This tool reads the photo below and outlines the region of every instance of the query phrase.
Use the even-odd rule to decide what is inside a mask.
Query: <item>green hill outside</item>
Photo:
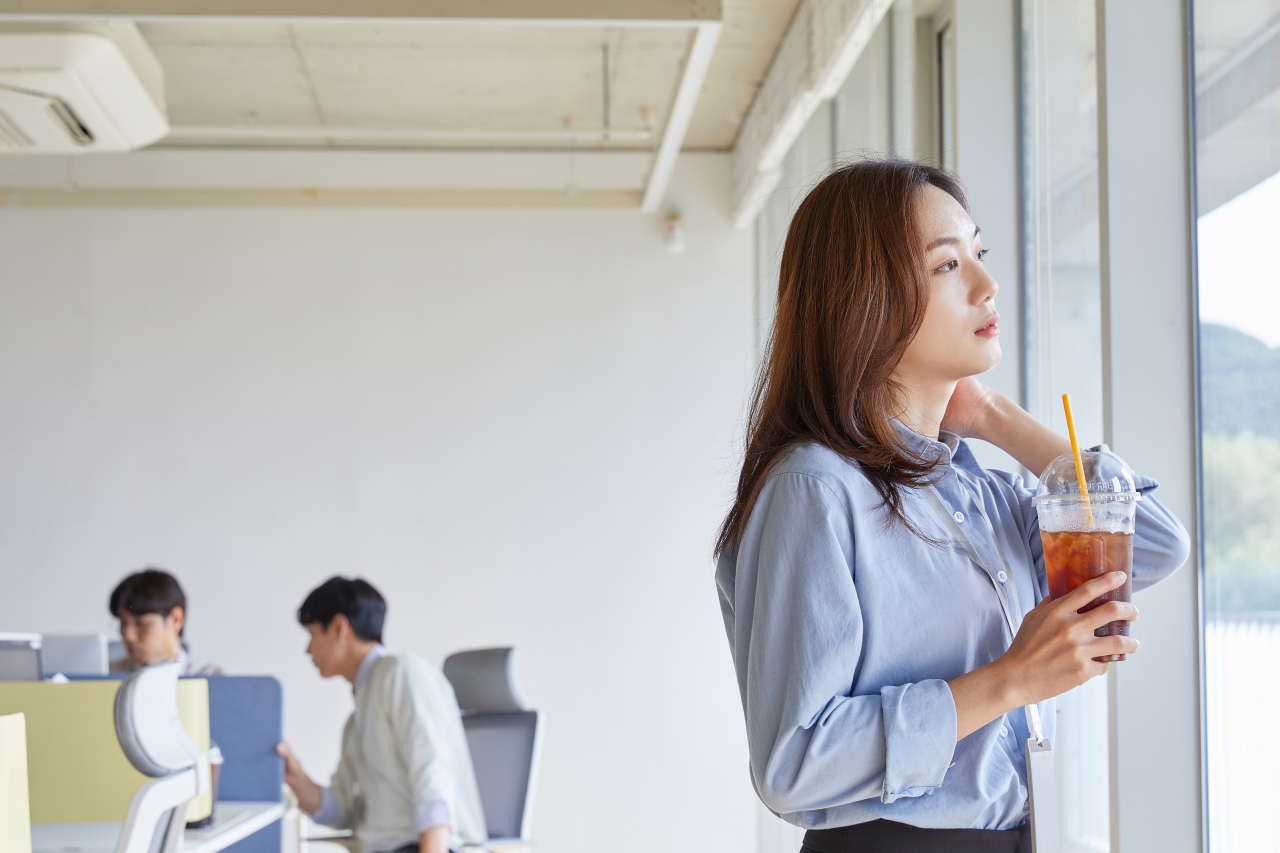
[[[1201,326],[1201,402],[1205,507],[1206,615],[1280,610],[1280,348],[1274,349],[1255,338],[1228,327],[1206,323]]]

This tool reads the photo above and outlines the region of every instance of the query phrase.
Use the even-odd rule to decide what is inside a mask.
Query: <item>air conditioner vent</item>
[[[81,121],[70,104],[60,98],[50,97],[49,110],[54,116],[65,128],[74,143],[81,146],[93,144],[94,138],[92,133]]]
[[[0,154],[67,154],[135,150],[166,136],[169,128],[162,105],[124,51],[108,33],[69,31],[13,31],[0,24],[0,109],[4,116],[0,128]],[[147,59],[145,42],[139,40],[131,55],[140,61]]]
[[[0,110],[0,150],[7,149],[20,149],[32,147],[34,143],[28,136],[24,134],[4,111]]]

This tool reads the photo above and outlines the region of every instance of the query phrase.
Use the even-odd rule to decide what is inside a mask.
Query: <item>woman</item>
[[[1107,671],[1091,658],[1138,651],[1136,638],[1093,635],[1106,622],[1137,619],[1135,606],[1114,601],[1081,616],[1076,610],[1125,580],[1112,572],[1050,604],[1032,494],[1019,477],[979,466],[963,439],[979,437],[1000,447],[1036,475],[1070,446],[1067,441],[973,378],[1000,361],[996,283],[983,267],[984,247],[954,176],[910,161],[861,162],[828,175],[804,200],[791,223],[783,252],[772,348],[756,388],[738,491],[717,541],[717,585],[744,706],[755,790],[771,811],[806,829],[806,851],[1029,850],[1025,743],[1030,733],[1024,705],[1037,704],[1047,737],[1053,738],[1053,697]],[[1152,497],[1156,482],[1139,476],[1133,587],[1138,590],[1174,572],[1189,556],[1188,536],[1178,521]],[[951,516],[991,574],[970,559],[942,512]],[[1010,603],[1017,636],[1006,621],[997,588]]]

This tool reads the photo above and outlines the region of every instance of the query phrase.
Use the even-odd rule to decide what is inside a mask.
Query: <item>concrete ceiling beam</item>
[[[0,0],[0,18],[16,19],[121,18],[144,20],[238,19],[243,20],[420,21],[424,20],[548,24],[599,24],[656,26],[667,25],[687,26],[705,21],[720,21],[722,16],[721,0],[186,0],[180,4],[169,0]]]
[[[780,179],[783,159],[821,103],[838,92],[890,6],[893,0],[802,0],[787,30],[744,121],[733,150],[734,190],[734,223],[741,228],[751,224]]]
[[[654,159],[641,207],[643,212],[652,213],[660,206],[681,148],[709,67],[721,29],[720,22],[707,22],[699,25],[696,29],[662,139]]]

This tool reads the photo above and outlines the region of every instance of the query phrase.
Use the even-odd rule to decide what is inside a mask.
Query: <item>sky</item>
[[[1280,177],[1278,173],[1198,219],[1200,320],[1227,325],[1260,339],[1272,347],[1280,346]]]

